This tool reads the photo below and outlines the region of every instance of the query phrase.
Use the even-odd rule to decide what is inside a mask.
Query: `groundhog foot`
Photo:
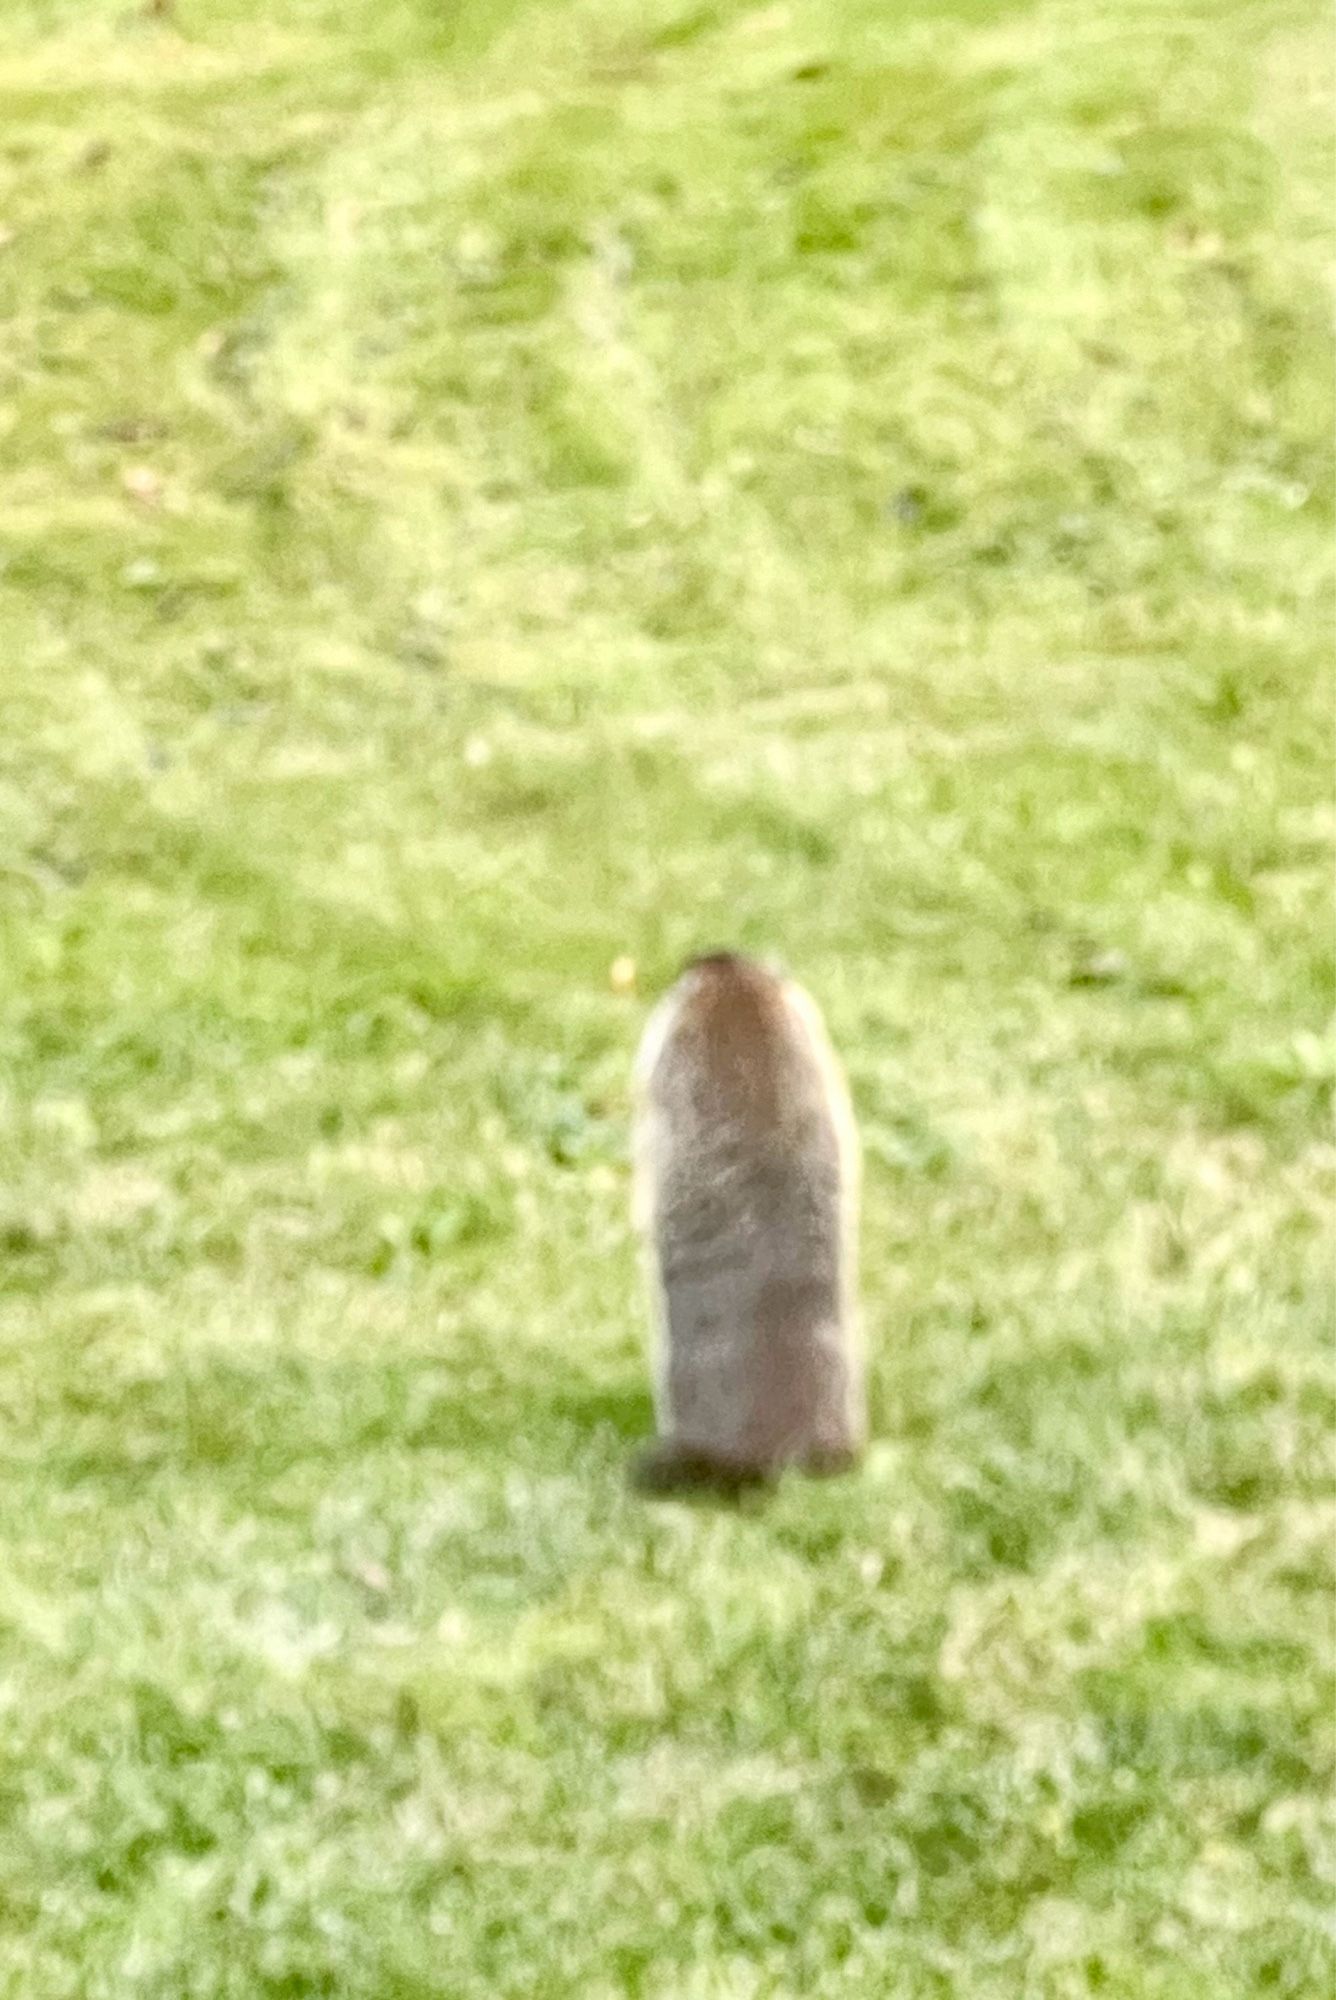
[[[853,1445],[823,1445],[814,1447],[798,1462],[798,1470],[810,1477],[817,1478],[835,1477],[853,1470],[859,1462],[861,1455],[859,1448]]]

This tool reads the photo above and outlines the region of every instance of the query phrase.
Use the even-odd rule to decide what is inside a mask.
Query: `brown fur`
[[[692,963],[649,1023],[638,1068],[637,1161],[638,1203],[664,1350],[660,1384],[660,1439],[636,1473],[649,1490],[708,1484],[731,1489],[775,1477],[788,1464],[829,1472],[855,1460],[863,1437],[863,1384],[856,1325],[854,1272],[858,1163],[847,1094],[817,1011],[807,996],[766,967],[720,952]]]

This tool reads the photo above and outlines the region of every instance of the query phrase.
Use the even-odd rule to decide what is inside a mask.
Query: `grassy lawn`
[[[1322,2000],[1336,1985],[1333,1813],[1331,625],[1331,23],[1316,0],[529,0],[183,0],[162,20],[123,0],[6,0],[0,32],[0,1988],[4,2000],[1081,2000]],[[865,1277],[876,1442],[860,1475],[735,1512],[635,1502],[622,1468],[651,1419],[627,1194],[626,1071],[644,1011],[687,952],[723,943],[778,949],[817,994],[846,1057],[867,1146]]]

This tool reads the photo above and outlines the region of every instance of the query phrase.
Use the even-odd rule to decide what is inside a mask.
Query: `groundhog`
[[[859,1148],[848,1092],[819,1011],[808,995],[775,970],[725,951],[694,960],[650,1017],[635,1070],[635,1214],[643,1242],[655,1323],[658,1438],[633,1464],[633,1483],[651,1493],[703,1486],[729,1490],[771,1481],[787,1466],[825,1474],[854,1464],[865,1440],[865,1392],[856,1293]]]

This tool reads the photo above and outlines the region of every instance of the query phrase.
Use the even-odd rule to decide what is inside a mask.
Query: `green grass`
[[[1249,0],[704,0],[184,0],[160,23],[121,0],[7,0],[0,37],[0,1984],[3,2000],[825,2000],[1322,1998],[1336,1983],[1333,1817],[1331,610],[1331,28],[1324,8]],[[738,1513],[636,1504],[621,1475],[651,1420],[626,1185],[626,1069],[645,1006],[691,949],[777,947],[821,999],[847,1061],[867,1146],[865,1277],[876,1441],[861,1475]]]

